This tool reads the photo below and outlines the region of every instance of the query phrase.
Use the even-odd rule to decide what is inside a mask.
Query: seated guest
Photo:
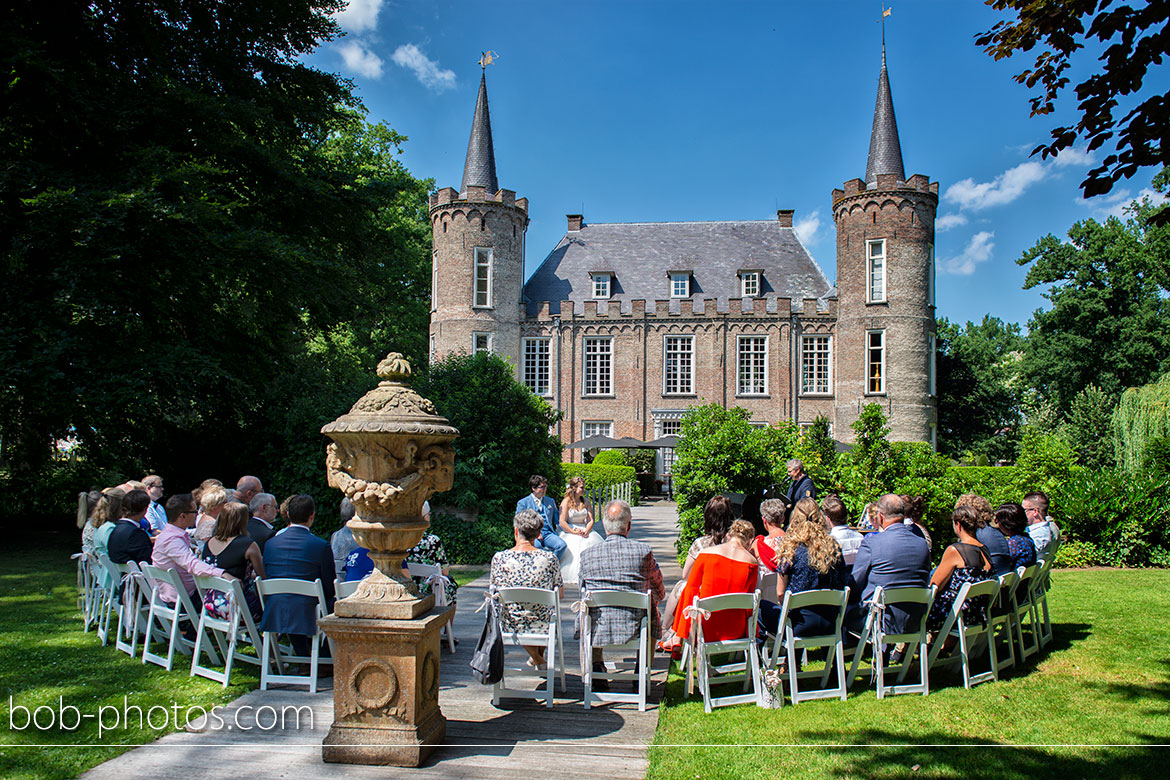
[[[124,494],[121,489],[114,487],[101,491],[93,512],[93,521],[94,531],[92,536],[93,552],[96,559],[104,555],[109,557],[109,539],[123,513],[122,506]],[[99,566],[98,571],[98,582],[104,588],[109,586],[111,578],[104,566]]]
[[[258,546],[262,555],[265,544],[276,532],[273,525],[278,511],[276,499],[272,494],[262,492],[255,495],[251,500],[249,505],[251,516],[247,524],[246,533]]]
[[[842,590],[846,583],[846,570],[840,546],[826,529],[824,518],[812,499],[801,499],[792,513],[793,518],[778,554],[780,578],[776,594],[822,589]],[[830,633],[835,625],[836,609],[821,607],[796,610],[791,617],[795,636],[815,636]],[[760,609],[760,620],[762,628],[773,634],[777,633],[781,606],[762,601]],[[813,506],[801,506],[809,501]]]
[[[649,632],[652,639],[657,639],[660,632],[657,605],[665,595],[661,571],[649,544],[628,538],[632,520],[631,508],[625,501],[615,500],[606,505],[602,519],[606,534],[604,541],[582,551],[579,569],[579,584],[582,595],[597,590],[615,590],[641,593],[650,592]],[[631,609],[622,607],[604,607],[589,610],[592,662],[594,671],[604,671],[602,646],[628,643],[638,636],[640,621]],[[593,685],[600,690],[608,689],[608,681],[598,680]]]
[[[427,531],[420,540],[407,554],[404,560],[404,570],[406,562],[412,562],[430,565],[438,566],[442,575],[447,578],[444,588],[447,603],[453,607],[456,603],[458,587],[449,575],[449,564],[443,544],[438,536]],[[415,576],[414,580],[420,596],[430,595],[432,588],[424,579]]]
[[[906,514],[903,521],[907,525],[912,526],[912,529],[926,540],[929,546],[933,547],[933,542],[930,534],[923,522],[926,509],[925,499],[921,496],[901,495]]]
[[[731,524],[726,541],[702,550],[696,558],[681,594],[673,628],[677,637],[687,637],[691,630],[691,619],[687,616],[685,607],[692,605],[694,597],[704,598],[727,593],[750,593],[755,589],[759,571],[758,561],[750,549],[755,535],[753,526],[749,521],[737,520]],[[703,621],[703,631],[706,641],[743,638],[746,634],[748,617],[747,610],[724,610]]]
[[[306,494],[298,494],[288,499],[288,512],[289,526],[278,533],[266,543],[263,555],[263,566],[267,578],[289,578],[309,581],[320,580],[324,590],[326,614],[332,611],[334,600],[334,579],[335,573],[331,549],[328,542],[314,535],[310,529],[315,518],[315,506],[312,497]],[[311,639],[317,632],[317,601],[314,597],[291,594],[275,594],[266,601],[260,629],[288,635],[297,655],[308,655],[311,649]]]
[[[681,639],[674,634],[673,625],[676,620],[680,596],[696,558],[702,550],[723,542],[734,519],[731,501],[727,496],[717,495],[709,499],[704,509],[704,526],[703,535],[695,539],[690,546],[683,566],[681,579],[674,585],[669,596],[664,604],[662,612],[662,624],[668,627],[663,638],[658,645],[659,651],[670,652],[681,645]]]
[[[167,523],[165,508],[161,502],[164,493],[163,480],[161,476],[152,473],[143,478],[142,482],[150,499],[150,503],[147,513],[147,520],[151,527],[149,533],[154,536],[161,532]]]
[[[492,591],[512,587],[527,587],[554,590],[563,596],[563,584],[559,560],[551,550],[537,548],[536,544],[545,528],[545,517],[533,509],[524,509],[514,516],[514,544],[512,548],[495,553],[490,564],[490,587]],[[512,604],[506,604],[500,615],[502,632],[537,633],[545,632],[554,615],[551,607]],[[545,665],[544,646],[524,646],[529,655],[529,666],[540,668]]]
[[[188,529],[194,526],[196,519],[196,505],[191,494],[175,494],[168,499],[165,506],[168,523],[155,539],[151,562],[156,567],[177,572],[189,596],[194,597],[197,590],[193,575],[206,576],[229,576],[223,569],[200,560],[192,551]],[[168,582],[159,582],[160,599],[171,604],[175,604],[179,597]]]
[[[255,580],[265,576],[260,548],[246,533],[247,523],[250,516],[249,506],[239,502],[229,502],[224,507],[216,524],[215,535],[207,541],[200,557],[204,561],[225,571],[242,582],[244,595],[254,620],[259,620],[261,616],[261,604],[255,588]],[[230,613],[226,595],[220,594],[223,603],[217,605],[216,613],[223,617]]]
[[[338,579],[343,577],[347,559],[354,550],[359,546],[354,538],[352,530],[346,525],[356,514],[356,509],[348,497],[342,497],[340,504],[339,511],[341,526],[331,537],[330,543]]]
[[[110,559],[113,563],[142,562],[150,562],[152,554],[152,541],[148,533],[141,527],[140,522],[144,515],[150,499],[143,490],[132,490],[124,498],[122,504],[123,517],[118,520],[109,534],[107,545]],[[132,511],[133,517],[125,516]]]
[[[1020,504],[1012,503],[1005,503],[997,508],[995,514],[995,523],[1006,538],[1011,556],[1011,564],[1013,568],[1026,567],[1037,562],[1037,554],[1036,547],[1030,536],[1026,533],[1027,519],[1023,508]]]
[[[257,477],[249,475],[244,475],[238,481],[234,493],[231,499],[249,506],[252,499],[263,491],[262,483]]]
[[[88,555],[94,554],[93,538],[95,529],[93,514],[96,507],[101,498],[101,492],[95,489],[87,492],[79,492],[78,497],[77,527],[82,530],[82,553]]]
[[[978,526],[977,537],[980,544],[984,546],[992,562],[993,575],[997,577],[1013,570],[1010,551],[1004,534],[992,524],[994,515],[990,502],[984,497],[972,493],[960,496],[956,503],[956,507],[964,505],[971,506],[976,512]]]
[[[844,562],[847,568],[851,568],[856,558],[857,552],[864,538],[862,534],[850,528],[847,524],[848,510],[837,494],[830,494],[822,500],[821,507],[829,527],[829,532],[832,537],[841,547]]]
[[[149,522],[146,518],[150,504],[149,494],[145,490],[135,489],[127,493],[123,500],[123,516],[134,521],[149,535],[153,535],[153,530]]]
[[[952,523],[957,541],[948,547],[931,578],[931,583],[938,588],[927,622],[927,627],[931,632],[940,630],[958,595],[964,584],[980,582],[994,577],[992,561],[985,546],[978,541],[977,533],[980,528],[978,510],[969,504],[959,504],[952,514]],[[986,622],[987,597],[976,600],[969,600],[964,606],[964,618],[968,623]]]
[[[785,532],[783,528],[786,511],[785,503],[779,499],[767,499],[760,504],[761,517],[764,527],[765,535],[756,536],[753,542],[752,550],[763,567],[769,571],[776,571],[778,567],[776,555],[785,536]]]
[[[870,602],[877,587],[923,587],[927,586],[930,569],[930,549],[925,540],[903,523],[904,507],[900,496],[886,493],[875,503],[874,522],[877,530],[864,536],[849,576],[850,600],[858,600],[846,615],[850,629],[859,631],[863,627]],[[903,633],[910,622],[921,618],[922,609],[891,607],[883,611],[883,627],[886,633]]]
[[[1047,557],[1054,544],[1061,538],[1060,527],[1048,516],[1049,504],[1049,499],[1047,495],[1039,490],[1026,494],[1021,503],[1028,520],[1027,532],[1035,544],[1038,558],[1043,559]]]
[[[201,546],[214,535],[217,518],[228,500],[227,491],[221,486],[212,485],[202,491],[198,502],[201,510],[193,536],[194,540]]]

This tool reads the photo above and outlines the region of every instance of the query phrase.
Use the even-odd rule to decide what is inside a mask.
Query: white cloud
[[[384,61],[359,41],[354,40],[342,43],[338,48],[347,69],[359,75],[374,79],[380,78],[383,72]]]
[[[440,68],[437,62],[430,60],[415,44],[405,44],[398,47],[392,55],[393,61],[400,66],[410,69],[424,86],[436,92],[453,88],[455,84],[455,74],[452,70]]]
[[[942,232],[958,226],[967,225],[968,219],[964,214],[955,213],[945,215],[938,218],[935,223],[935,228],[937,232]]]
[[[348,4],[341,12],[337,13],[335,18],[344,30],[352,32],[362,32],[375,29],[378,15],[385,0],[349,0]]]
[[[1111,216],[1125,220],[1130,216],[1124,212],[1131,204],[1144,198],[1148,198],[1154,206],[1170,201],[1170,197],[1145,186],[1134,197],[1129,189],[1116,190],[1106,195],[1078,199],[1078,203],[1091,209],[1096,217],[1103,220]]]
[[[1052,164],[1059,168],[1063,168],[1073,166],[1084,167],[1097,161],[1091,152],[1079,150],[1073,147],[1069,147],[1061,151],[1057,157],[1052,160]]]
[[[1029,160],[1002,173],[990,182],[977,183],[971,178],[964,179],[949,187],[943,199],[957,204],[962,209],[977,211],[994,206],[1005,205],[1015,201],[1032,185],[1044,179],[1047,175],[1047,171],[1041,163]]]
[[[959,256],[939,262],[940,269],[948,273],[958,275],[970,275],[974,273],[977,265],[988,260],[995,245],[993,241],[994,233],[989,231],[981,231],[973,236],[963,251]]]
[[[799,239],[806,245],[810,245],[816,242],[821,225],[821,220],[819,216],[819,210],[815,210],[806,217],[795,222],[793,228]]]

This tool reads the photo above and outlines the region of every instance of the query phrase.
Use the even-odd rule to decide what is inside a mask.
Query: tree
[[[1147,385],[1128,389],[1122,395],[1112,417],[1113,440],[1117,465],[1131,475],[1141,473],[1150,464],[1151,448],[1155,449],[1154,463],[1161,461],[1160,455],[1170,437],[1170,373]]]
[[[961,458],[967,453],[984,456],[991,462],[1014,457],[1020,418],[1021,389],[1018,377],[1021,356],[1025,343],[1018,325],[987,315],[980,324],[968,322],[962,327],[943,318],[937,322],[938,343],[938,449],[952,458]]]
[[[868,502],[875,501],[892,486],[896,470],[896,459],[888,437],[890,430],[886,417],[877,403],[871,403],[866,405],[851,426],[855,434],[853,450],[842,454],[838,461],[845,502],[852,513],[859,513]]]
[[[813,480],[819,494],[823,495],[833,490],[837,480],[837,458],[836,443],[830,434],[830,422],[828,418],[819,414],[806,429],[800,433],[795,448],[794,456],[802,461],[805,471]],[[784,463],[777,463],[773,478],[778,482],[787,477]]]
[[[1081,465],[1094,469],[1112,468],[1115,462],[1112,432],[1112,418],[1115,404],[1094,384],[1090,384],[1074,397],[1063,429],[1064,437],[1076,455]]]
[[[1065,242],[1049,234],[1016,261],[1028,267],[1024,289],[1048,284],[1044,297],[1052,303],[1049,310],[1037,310],[1031,319],[1022,372],[1028,386],[1034,388],[1042,400],[1050,402],[1063,418],[1069,413],[1073,398],[1091,383],[1096,384],[1113,404],[1125,388],[1146,384],[1170,368],[1170,305],[1159,277],[1169,261],[1167,235],[1170,227],[1148,225],[1152,206],[1145,200],[1131,211],[1127,222],[1110,216],[1103,224],[1090,219],[1074,223]]]
[[[75,434],[83,460],[133,474],[149,466],[178,488],[213,474],[229,481],[242,472],[270,474],[287,466],[285,445],[306,446],[320,464],[319,418],[338,414],[370,380],[369,368],[396,338],[410,343],[392,345],[417,360],[426,347],[414,332],[426,318],[427,182],[416,181],[393,159],[402,136],[364,124],[350,83],[302,64],[303,55],[340,32],[330,15],[344,6],[340,0],[263,4],[103,0],[73,4],[17,3],[0,26],[0,46],[6,54],[5,110],[0,117],[0,233],[6,237],[0,267],[0,438],[14,485],[36,486],[46,470],[53,440]],[[327,388],[339,394],[303,414],[293,430],[281,413],[298,405],[297,392]]]
[[[1108,193],[1117,181],[1133,176],[1141,167],[1170,165],[1170,90],[1165,90],[1166,82],[1150,72],[1170,50],[1170,0],[1150,0],[1141,4],[1116,6],[1113,0],[986,0],[986,4],[998,11],[1012,13],[1014,18],[997,22],[991,29],[976,36],[976,43],[997,60],[1040,47],[1034,63],[1013,78],[1030,89],[1040,84],[1040,93],[1031,98],[1031,116],[1053,113],[1057,98],[1069,82],[1068,70],[1074,67],[1074,55],[1088,44],[1103,49],[1098,59],[1102,66],[1074,88],[1081,117],[1075,125],[1057,127],[1051,130],[1052,143],[1039,145],[1033,152],[1052,157],[1083,138],[1092,152],[1116,137],[1112,152],[1090,171],[1081,185],[1086,197]],[[1123,104],[1128,113],[1116,120],[1113,113]]]

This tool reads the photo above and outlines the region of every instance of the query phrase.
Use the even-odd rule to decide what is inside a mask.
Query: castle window
[[[492,350],[492,334],[489,332],[473,332],[473,353],[479,353],[483,352],[490,353]]]
[[[744,271],[740,273],[741,287],[741,297],[757,297],[760,293],[760,279],[761,275],[759,271]]]
[[[583,373],[584,386],[583,391],[584,396],[608,396],[613,395],[613,384],[612,377],[613,339],[608,337],[585,337],[583,341],[584,368]]]
[[[593,298],[598,299],[608,299],[611,295],[611,274],[607,273],[595,273],[591,275],[593,294]]]
[[[550,394],[549,370],[550,340],[546,338],[525,338],[523,342],[523,382],[534,393],[541,396],[546,396]]]
[[[737,341],[737,395],[767,395],[767,336],[738,336]]]
[[[886,393],[885,370],[885,349],[884,330],[866,331],[866,347],[867,375],[866,394],[882,394]]]
[[[474,293],[474,307],[492,308],[492,280],[493,250],[489,248],[474,248],[474,282],[475,286]]]
[[[802,335],[801,340],[801,392],[805,395],[832,395],[831,352],[831,335]]]
[[[928,244],[928,255],[927,300],[927,306],[935,306],[935,289],[936,281],[935,276],[936,274],[934,244]]]
[[[429,341],[429,363],[432,364],[435,362],[436,356],[436,336],[432,334]]]
[[[670,297],[675,298],[685,298],[690,297],[690,287],[691,275],[689,271],[683,271],[681,272],[671,272],[669,276],[670,280]]]
[[[694,336],[665,336],[664,343],[663,395],[688,395],[694,393],[693,371],[694,367],[693,354]]]
[[[587,438],[591,436],[604,436],[613,438],[613,421],[600,421],[594,420],[592,421],[582,421],[582,437]]]
[[[886,301],[886,239],[867,241],[867,303],[880,303]]]
[[[432,273],[431,308],[431,312],[437,310],[437,295],[438,279],[437,256],[437,251],[433,256]]]
[[[936,384],[936,351],[937,347],[936,334],[931,333],[928,338],[929,362],[928,366],[929,384],[929,393],[932,397],[937,395]]]

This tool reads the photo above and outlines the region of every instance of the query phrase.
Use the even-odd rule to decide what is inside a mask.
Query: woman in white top
[[[580,557],[581,551],[602,542],[602,537],[593,531],[594,521],[591,503],[585,498],[585,485],[583,477],[577,476],[570,479],[563,499],[560,505],[559,535],[566,543],[566,550],[561,559],[562,579],[566,582],[577,583]]]

